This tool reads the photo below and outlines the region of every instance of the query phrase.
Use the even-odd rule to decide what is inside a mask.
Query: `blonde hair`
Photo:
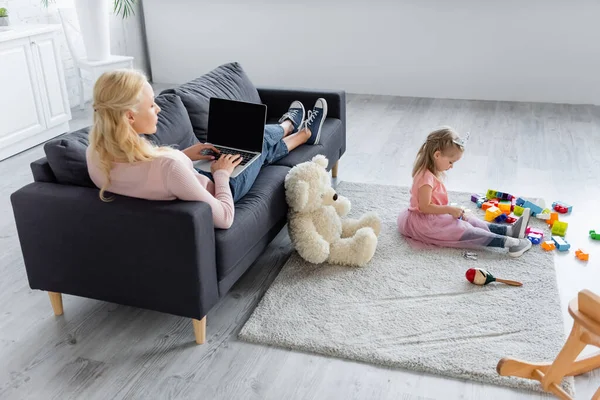
[[[439,176],[439,172],[435,169],[434,154],[438,151],[446,153],[452,149],[464,151],[464,147],[454,142],[459,139],[459,135],[450,127],[442,127],[430,133],[425,142],[418,151],[411,176],[413,177],[423,170],[426,169],[433,173],[434,175]]]
[[[148,79],[140,71],[129,69],[121,69],[103,73],[95,83],[93,91],[93,106],[94,110],[93,125],[90,135],[90,147],[95,151],[99,161],[100,167],[106,178],[105,183],[100,190],[100,197],[104,202],[113,200],[104,196],[106,189],[110,184],[110,172],[114,162],[120,161],[129,163],[152,160],[158,155],[170,150],[170,148],[154,146],[135,131],[128,120],[127,111],[137,112],[142,96],[143,89]]]

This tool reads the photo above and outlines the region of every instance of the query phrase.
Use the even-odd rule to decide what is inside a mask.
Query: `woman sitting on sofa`
[[[155,102],[153,89],[143,74],[134,70],[118,70],[102,74],[96,82],[93,95],[94,121],[86,154],[88,170],[92,181],[100,190],[100,199],[110,201],[105,196],[105,191],[127,196],[152,200],[173,200],[202,201],[208,203],[212,210],[215,227],[226,229],[231,226],[234,218],[234,203],[248,192],[260,171],[260,166],[277,161],[299,146],[305,143],[316,144],[328,108],[324,99],[319,99],[306,122],[304,118],[304,108],[300,102],[293,102],[286,114],[279,121],[279,125],[266,125],[262,156],[263,160],[258,160],[256,168],[248,168],[235,178],[230,179],[231,172],[242,161],[238,155],[222,155],[212,163],[211,169],[214,182],[194,169],[192,161],[215,158],[202,153],[208,149],[219,153],[212,145],[199,143],[181,151],[168,147],[155,147],[140,134],[156,134],[159,108]],[[232,125],[233,130],[241,127]]]

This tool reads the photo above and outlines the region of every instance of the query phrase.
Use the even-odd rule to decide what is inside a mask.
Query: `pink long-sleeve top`
[[[200,201],[208,203],[212,210],[214,225],[218,228],[227,229],[232,225],[234,214],[234,205],[229,183],[229,173],[224,170],[218,170],[213,173],[214,183],[207,177],[198,173],[193,167],[192,161],[181,151],[173,151],[159,156],[153,160],[130,163],[113,163],[113,167],[110,173],[110,185],[105,189],[112,193],[150,200],[172,200],[179,199],[189,201]],[[97,154],[88,146],[86,156],[89,175],[96,186],[100,189],[107,180],[100,168]]]

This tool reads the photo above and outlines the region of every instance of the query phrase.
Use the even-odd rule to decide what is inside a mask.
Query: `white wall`
[[[151,66],[155,82],[181,83],[198,76],[222,63],[235,60],[240,62],[255,84],[346,89],[350,92],[425,97],[554,102],[600,104],[600,0],[373,0],[368,5],[366,0],[310,0],[280,3],[273,0],[228,0],[170,1],[168,5],[159,0],[144,0],[144,7]]]
[[[149,73],[149,64],[145,49],[145,42],[142,32],[142,12],[138,3],[135,8],[135,15],[124,20],[120,17],[111,14],[111,53],[118,55],[127,55],[135,57],[134,67]],[[0,0],[0,7],[5,7],[8,11],[11,25],[22,24],[60,24],[60,19],[57,10],[57,4],[67,6],[73,3],[72,0],[59,0],[59,3],[51,3],[48,9],[42,6],[41,0]],[[65,72],[70,105],[74,107],[79,104],[76,73],[73,60],[69,52],[64,35],[61,34],[61,53]],[[86,91],[87,100],[91,99],[92,90],[90,86]]]

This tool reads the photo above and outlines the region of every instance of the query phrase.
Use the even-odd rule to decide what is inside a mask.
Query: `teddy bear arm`
[[[341,217],[345,217],[350,212],[351,208],[351,204],[349,200],[345,197],[343,196],[339,196],[337,200],[332,203],[332,205],[336,211],[337,215]]]

